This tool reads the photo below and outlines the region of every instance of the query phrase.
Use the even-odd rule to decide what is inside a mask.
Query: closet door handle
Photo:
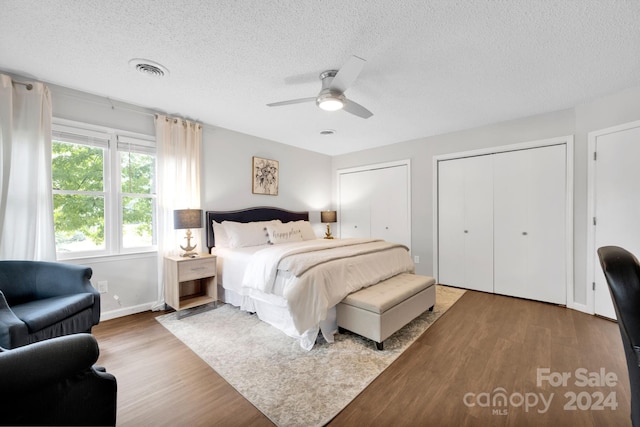
[[[464,233],[467,234],[468,234],[468,230],[464,230]]]
[[[527,236],[529,234],[526,232],[527,231],[523,232],[522,233],[523,236]]]

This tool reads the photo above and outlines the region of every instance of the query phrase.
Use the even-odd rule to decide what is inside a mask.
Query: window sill
[[[153,258],[157,257],[158,253],[157,249],[153,249],[147,251],[111,254],[102,254],[90,255],[86,254],[70,255],[62,257],[58,256],[57,259],[58,262],[81,263],[89,260],[93,262],[111,262],[119,260],[137,259],[146,258]]]

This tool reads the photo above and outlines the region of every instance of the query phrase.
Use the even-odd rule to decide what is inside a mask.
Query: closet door
[[[566,202],[566,145],[553,146],[495,154],[494,162],[494,293],[560,304],[566,304]]]
[[[408,166],[403,165],[369,171],[371,181],[376,184],[371,199],[371,237],[380,238],[390,242],[405,244],[410,249],[411,245],[410,224],[410,217],[408,209]]]
[[[444,284],[493,293],[493,252],[492,155],[438,161],[438,281]]]
[[[373,185],[366,174],[362,172],[355,172],[353,173],[346,173],[339,175],[339,187],[340,195],[339,206],[340,214],[338,218],[339,234],[340,238],[362,238],[370,236],[370,230],[371,194]]]
[[[384,167],[339,174],[339,200],[340,214],[338,219],[341,238],[379,238],[391,242],[403,244],[411,248],[411,236],[409,202],[409,169],[407,165]]]

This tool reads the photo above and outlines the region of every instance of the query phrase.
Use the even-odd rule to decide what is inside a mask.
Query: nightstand
[[[187,309],[218,301],[217,300],[216,256],[208,254],[201,254],[195,258],[175,256],[164,257],[165,303],[175,309],[179,319],[181,310]]]

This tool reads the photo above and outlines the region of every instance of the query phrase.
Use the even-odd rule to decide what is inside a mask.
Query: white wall
[[[203,156],[202,209],[207,210],[226,210],[257,206],[273,206],[293,210],[309,211],[318,235],[322,235],[323,228],[319,221],[319,211],[331,207],[331,157],[267,140],[203,124]],[[108,293],[102,295],[102,319],[104,320],[150,309],[157,299],[157,281],[158,262],[156,253],[149,253],[64,261],[89,266],[94,270],[92,282],[97,288],[97,281],[108,281]],[[141,134],[154,135],[155,129],[153,117],[154,111],[49,84],[52,93],[53,117],[78,121]],[[252,156],[264,157],[280,161],[280,183],[278,196],[253,195],[251,191],[251,165]],[[197,242],[200,249],[205,248],[205,241]]]
[[[437,155],[539,140],[574,134],[574,298],[577,304],[586,304],[587,286],[586,268],[587,196],[587,133],[591,131],[640,119],[640,86],[578,105],[574,108],[510,121],[443,135],[434,136],[334,157],[332,163],[335,196],[337,170],[351,167],[410,158],[412,163],[412,254],[420,256],[421,262],[416,268],[419,274],[433,275],[433,184],[432,157]]]

